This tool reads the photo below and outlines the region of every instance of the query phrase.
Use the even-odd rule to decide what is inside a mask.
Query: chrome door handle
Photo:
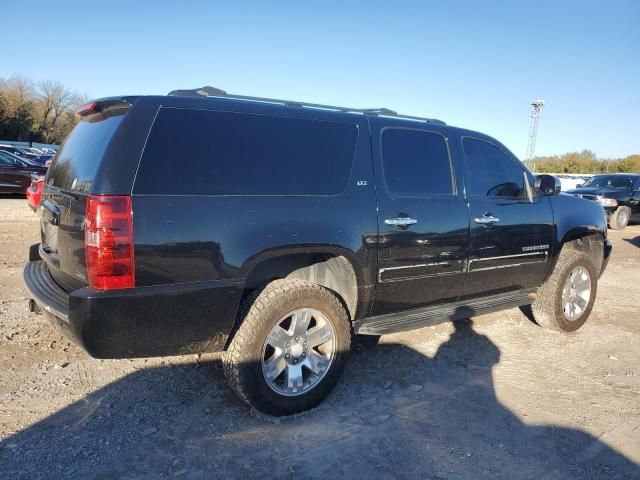
[[[481,217],[478,217],[474,219],[475,223],[489,225],[496,223],[500,221],[500,219],[496,217],[491,214],[486,214]]]
[[[405,217],[396,217],[394,218],[388,218],[384,220],[385,224],[390,225],[401,227],[404,227],[416,224],[417,220],[413,218]]]

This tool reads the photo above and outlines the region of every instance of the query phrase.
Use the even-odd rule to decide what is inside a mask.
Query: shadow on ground
[[[471,321],[462,321],[432,359],[403,345],[387,344],[356,349],[340,384],[328,400],[312,412],[279,421],[254,415],[228,390],[218,362],[141,370],[113,383],[0,443],[0,465],[6,478],[79,478],[83,479],[166,478],[298,478],[444,478],[528,478],[537,479],[640,478],[640,467],[598,440],[581,431],[553,426],[527,426],[496,399],[491,368],[500,360],[500,351],[489,338],[474,332]]]
[[[640,248],[640,235],[632,238],[624,238],[624,242],[625,241],[636,247]]]

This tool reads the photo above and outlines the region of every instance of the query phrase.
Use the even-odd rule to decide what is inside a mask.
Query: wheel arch
[[[263,286],[274,280],[289,278],[309,281],[325,287],[335,293],[343,304],[352,321],[358,317],[361,311],[367,310],[366,274],[360,266],[360,261],[355,253],[343,248],[332,246],[308,246],[300,248],[290,248],[267,251],[255,256],[246,262],[241,269],[246,278],[245,285],[245,294]]]
[[[552,259],[552,264],[547,276],[551,275],[554,269],[561,251],[564,249],[568,249],[584,253],[593,260],[594,266],[597,272],[601,272],[604,260],[604,252],[606,236],[601,230],[593,227],[582,226],[576,227],[566,232],[556,248],[555,254]]]

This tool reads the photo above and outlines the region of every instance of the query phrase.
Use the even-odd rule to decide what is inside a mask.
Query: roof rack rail
[[[435,124],[446,125],[442,120],[400,114],[387,108],[367,108],[363,109],[319,104],[304,102],[242,95],[230,94],[223,90],[213,87],[205,86],[200,88],[181,90],[175,90],[168,93],[169,96],[206,97],[214,97],[257,102],[277,104],[294,107],[309,108],[336,111],[348,113],[356,113],[364,115],[374,116],[391,117]]]

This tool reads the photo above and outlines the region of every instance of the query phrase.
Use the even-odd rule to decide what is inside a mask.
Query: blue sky
[[[4,21],[0,34],[0,78],[18,73],[34,79],[54,79],[91,97],[125,94],[164,94],[173,89],[212,85],[233,93],[361,107],[387,107],[403,113],[440,118],[451,124],[482,131],[498,138],[522,158],[526,148],[531,98],[542,98],[548,103],[540,123],[536,153],[543,156],[590,148],[602,157],[616,157],[640,152],[640,1],[449,1],[276,2],[114,1],[105,2],[7,2],[2,9]]]

